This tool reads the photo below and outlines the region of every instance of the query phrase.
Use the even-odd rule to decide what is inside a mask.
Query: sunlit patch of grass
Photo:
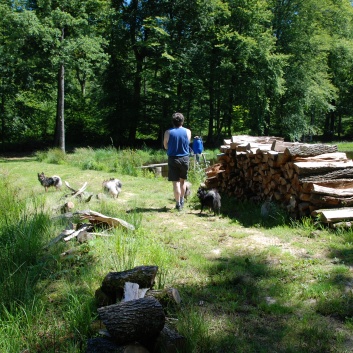
[[[58,148],[51,148],[53,149],[49,149],[46,151],[39,151],[35,153],[35,159],[40,162],[44,162],[52,164],[65,164],[67,160],[67,154],[62,150]]]

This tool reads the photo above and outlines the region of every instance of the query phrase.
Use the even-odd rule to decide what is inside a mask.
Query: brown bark
[[[307,175],[321,174],[336,171],[340,169],[342,170],[353,167],[353,163],[352,161],[350,162],[298,162],[294,162],[293,165],[294,169],[300,176]]]
[[[152,288],[154,284],[155,277],[158,270],[158,266],[139,266],[127,271],[119,272],[111,272],[107,274],[102,283],[101,290],[107,295],[112,298],[113,302],[123,299],[124,288],[125,282],[130,282],[138,284],[140,288]]]
[[[326,153],[330,153],[337,152],[337,146],[335,145],[312,144],[298,144],[293,146],[285,148],[285,154],[286,154],[292,157],[298,157],[296,156],[304,157],[315,156]]]
[[[165,317],[162,305],[155,299],[151,297],[143,298],[99,308],[98,309],[98,313],[107,330],[117,344],[124,344],[134,342],[139,342],[145,344],[151,344],[157,337],[163,328],[165,323]]]

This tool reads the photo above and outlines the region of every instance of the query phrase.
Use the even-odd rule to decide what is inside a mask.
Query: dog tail
[[[61,177],[60,177],[56,175],[55,175],[53,176],[52,177],[53,181],[54,179],[54,186],[58,189],[60,189],[62,185],[62,181]]]
[[[213,206],[214,213],[215,215],[218,214],[218,215],[220,214],[221,202],[221,198],[220,194],[216,191],[214,191]]]

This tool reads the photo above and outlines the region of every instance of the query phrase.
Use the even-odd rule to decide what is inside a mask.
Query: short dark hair
[[[172,115],[172,122],[174,127],[179,127],[183,125],[184,121],[184,117],[182,113],[177,112]]]

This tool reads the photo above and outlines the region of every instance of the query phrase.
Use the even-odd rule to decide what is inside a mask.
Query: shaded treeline
[[[132,146],[142,141],[153,142],[160,147],[163,131],[170,126],[170,115],[176,111],[184,112],[186,124],[196,134],[202,135],[208,144],[218,143],[233,134],[279,135],[291,140],[318,137],[328,139],[353,136],[353,79],[353,8],[349,0],[132,0],[128,1],[118,0],[28,0],[0,0],[0,88],[1,146],[4,150],[11,144],[26,144],[30,147],[57,146],[64,150],[66,145],[99,145]]]

